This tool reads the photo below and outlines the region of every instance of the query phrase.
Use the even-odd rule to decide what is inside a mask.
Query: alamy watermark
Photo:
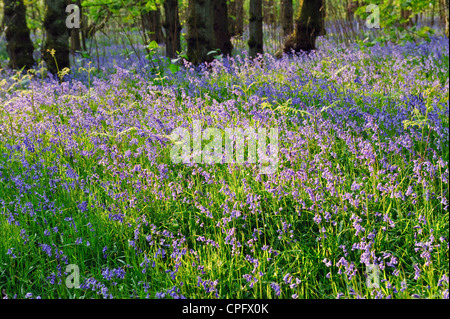
[[[80,28],[81,15],[79,6],[75,4],[70,4],[66,6],[66,13],[70,13],[69,14],[66,19],[66,27],[70,29],[76,28]],[[365,26],[370,29],[375,28],[380,28],[380,9],[378,5],[374,4],[368,4],[365,9],[366,13],[370,13],[366,19]]]
[[[365,26],[370,29],[375,28],[377,29],[380,28],[380,9],[378,5],[374,4],[370,4],[366,6],[366,13],[370,13],[369,15],[366,19]]]
[[[366,270],[367,276],[366,283],[368,288],[380,288],[380,271],[378,266],[374,264],[368,264],[370,265],[366,265]]]
[[[74,4],[68,4],[66,8],[66,13],[70,13],[69,14],[66,19],[66,27],[70,29],[76,28],[80,28],[80,23],[81,19],[80,14],[80,7]]]
[[[268,133],[266,128],[259,127],[257,131],[252,127],[247,127],[245,130],[241,128],[225,128],[225,131],[215,128],[207,128],[202,132],[200,121],[194,120],[192,128],[192,149],[191,146],[191,134],[187,128],[180,127],[175,129],[169,137],[174,143],[170,153],[171,159],[173,163],[189,163],[222,164],[227,163],[234,164],[255,163],[259,162],[261,165],[260,174],[271,174],[275,173],[278,167],[278,128],[270,128]],[[210,141],[205,145],[202,150],[202,142]],[[271,142],[267,146],[267,134]],[[247,143],[247,159],[245,160],[245,153]]]
[[[67,288],[71,289],[72,288],[76,288],[76,289],[80,288],[80,272],[79,267],[75,264],[68,264],[65,270],[65,273],[69,274],[66,279],[65,283]]]

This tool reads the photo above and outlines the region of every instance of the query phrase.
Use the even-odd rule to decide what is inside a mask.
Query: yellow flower
[[[70,73],[70,68],[64,67],[66,68],[62,68],[64,69],[58,72],[58,77],[61,79],[66,75]]]
[[[50,49],[52,50],[47,49],[47,53],[48,51],[54,58],[55,53],[56,53],[55,49]]]

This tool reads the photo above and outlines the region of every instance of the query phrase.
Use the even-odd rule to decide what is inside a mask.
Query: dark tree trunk
[[[215,48],[221,49],[221,52],[224,56],[231,55],[233,47],[231,43],[229,30],[228,29],[228,19],[227,0],[214,0],[214,26]]]
[[[269,25],[273,27],[275,25],[274,2],[273,0],[264,0],[263,3],[263,22],[267,25]]]
[[[177,52],[181,52],[181,46],[180,37],[181,27],[179,19],[179,13],[178,0],[165,0],[164,3],[165,18],[163,26],[164,26],[165,32],[166,55],[171,58],[177,58]]]
[[[295,30],[288,38],[284,46],[283,51],[289,55],[293,49],[296,52],[304,51],[308,52],[316,49],[315,41],[317,37],[325,33],[324,23],[325,17],[325,11],[324,0],[304,0],[298,18],[296,19]]]
[[[325,21],[326,15],[326,0],[322,0],[322,6],[319,10],[319,20],[320,28],[319,35],[324,36],[326,35]]]
[[[65,67],[70,67],[69,54],[69,33],[66,24],[66,5],[64,0],[45,0],[46,8],[44,20],[44,26],[46,33],[46,38],[44,46],[44,59],[47,65],[48,71],[55,75]],[[54,57],[47,51],[51,51],[54,50]]]
[[[212,49],[213,51],[215,45],[214,32],[214,0],[189,0],[189,11],[187,23],[188,25],[188,32],[186,37],[187,43],[187,54],[189,61],[196,65],[197,65],[203,62],[209,62],[213,60],[213,56],[208,54]]]
[[[26,9],[22,0],[4,0],[4,21],[6,29],[6,48],[10,60],[9,64],[11,68],[18,69],[26,68],[27,69],[32,67],[35,62],[33,56],[34,47],[30,37],[30,32],[26,23]]]
[[[73,28],[71,31],[70,36],[71,50],[73,54],[76,51],[81,51],[80,32],[78,28]]]
[[[74,53],[75,51],[79,51],[81,50],[80,33],[80,29],[78,28],[72,28],[70,34],[70,44],[71,52]],[[80,17],[82,20],[81,9],[81,0],[76,0],[71,2],[77,5],[80,11]]]
[[[293,1],[291,0],[281,0],[281,23],[283,31],[283,35],[286,36],[290,35],[293,31],[293,16],[294,12],[293,7]]]
[[[161,43],[165,41],[163,36],[161,26],[162,28],[161,21],[161,14],[159,6],[157,4],[157,9],[143,13],[143,17],[144,21],[143,21],[145,29],[148,31],[150,41],[156,41],[157,43]]]
[[[84,51],[87,51],[86,38],[87,40],[87,16],[86,18],[83,14],[83,9],[80,3],[80,8],[81,26],[80,34],[81,36],[81,41],[82,47]],[[81,4],[81,1],[80,2]]]
[[[445,24],[445,12],[444,7],[445,5],[443,0],[439,0],[439,25],[441,26]]]
[[[231,0],[229,3],[229,27],[230,35],[233,36],[242,36],[242,35],[244,31],[244,0]]]
[[[249,57],[255,58],[259,54],[263,54],[263,33],[262,24],[263,20],[262,13],[262,0],[250,0],[249,21],[249,39],[248,43],[249,47]]]
[[[401,9],[401,19],[403,20],[401,24],[402,24],[402,26],[406,28],[407,27],[411,27],[413,23],[412,18],[411,19],[412,12],[411,10]]]
[[[435,20],[435,6],[436,8],[434,1],[432,4],[431,20],[431,26],[434,26]]]

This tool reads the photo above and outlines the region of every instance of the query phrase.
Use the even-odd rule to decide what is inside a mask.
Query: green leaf
[[[180,67],[178,65],[174,64],[170,64],[168,68],[169,68],[170,71],[174,74],[179,71]]]
[[[151,41],[147,47],[150,50],[154,50],[158,48],[159,46],[157,42],[155,41]]]

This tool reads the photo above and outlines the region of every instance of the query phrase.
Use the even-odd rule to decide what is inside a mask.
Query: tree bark
[[[181,27],[179,19],[179,13],[178,0],[164,0],[164,6],[165,18],[163,26],[165,31],[166,56],[173,58],[177,58],[177,52],[181,52],[181,46],[180,37]]]
[[[412,18],[411,19],[412,12],[411,10],[407,10],[402,8],[401,11],[401,19],[404,20],[401,24],[402,26],[406,28],[407,27],[411,27],[413,23]]]
[[[446,0],[445,3],[445,33],[448,39],[449,35],[449,0]]]
[[[231,0],[229,6],[229,25],[230,35],[233,36],[242,36],[242,35],[244,31],[244,5],[243,7],[244,0]]]
[[[356,0],[347,0],[347,4],[346,13],[347,21],[352,22],[354,19],[354,15],[358,7],[358,1]]]
[[[143,13],[144,25],[145,28],[148,32],[150,41],[156,41],[157,43],[161,43],[165,41],[163,36],[161,26],[162,28],[161,21],[161,14],[159,5],[157,5],[157,9]]]
[[[73,28],[71,31],[70,35],[71,51],[73,53],[76,51],[81,51],[80,32],[78,28]]]
[[[30,32],[26,23],[26,9],[22,0],[4,0],[4,21],[6,29],[6,48],[9,58],[9,66],[14,69],[23,69],[21,68],[30,69],[35,63],[33,56],[34,47],[30,37]]]
[[[213,51],[215,45],[214,32],[214,0],[189,0],[189,11],[187,23],[188,25],[188,32],[186,37],[187,43],[187,54],[189,61],[196,65],[197,65],[203,62],[210,62],[213,60],[213,56],[208,54],[212,49]]]
[[[44,26],[46,33],[46,38],[44,46],[44,61],[46,62],[48,71],[55,75],[65,67],[70,67],[69,54],[69,33],[66,24],[66,5],[64,0],[45,0],[46,8],[44,22]],[[49,51],[54,50],[54,55],[53,57]]]
[[[291,0],[281,0],[281,18],[280,18],[283,31],[283,35],[286,36],[290,35],[293,31],[293,16],[294,12],[293,7],[293,1]]]
[[[214,26],[215,48],[221,49],[221,52],[224,56],[231,55],[233,47],[231,43],[229,30],[228,29],[228,21],[227,0],[214,0]]]
[[[87,17],[85,17],[83,13],[83,9],[81,5],[80,6],[81,25],[80,36],[81,34],[81,41],[82,47],[84,51],[87,51],[86,38],[87,40]],[[80,2],[81,4],[81,1]]]
[[[273,27],[275,25],[274,2],[273,0],[264,0],[263,3],[263,22],[267,25],[269,25]]]
[[[79,51],[81,50],[80,33],[80,29],[78,28],[72,28],[70,32],[70,48],[72,53],[76,52],[74,51]],[[82,20],[81,7],[81,0],[73,0],[75,1],[71,1],[77,5],[80,11],[80,17]]]
[[[292,50],[296,52],[304,51],[308,52],[316,49],[315,41],[317,37],[325,33],[324,23],[325,17],[325,11],[324,0],[304,0],[298,18],[297,18],[294,32],[288,37],[283,50],[285,53],[290,54]]]
[[[263,33],[262,24],[263,20],[262,13],[262,0],[250,0],[249,21],[249,30],[250,34],[248,43],[249,47],[249,56],[254,59],[259,54],[263,54]]]

